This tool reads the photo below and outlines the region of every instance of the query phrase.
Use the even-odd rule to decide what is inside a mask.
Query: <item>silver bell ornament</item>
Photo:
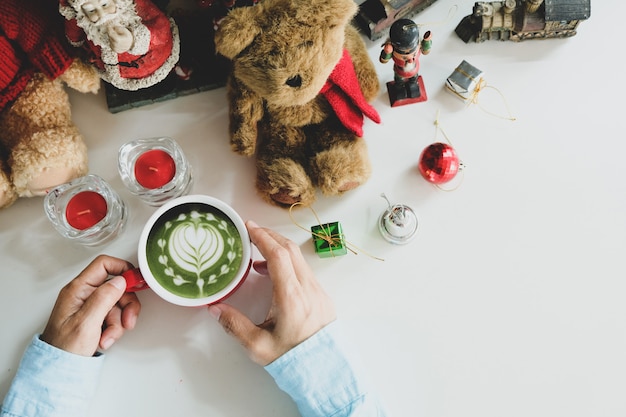
[[[418,221],[415,212],[408,206],[401,204],[392,205],[387,198],[385,194],[380,195],[388,202],[388,207],[381,216],[378,223],[380,234],[389,242],[395,244],[405,244],[409,242],[415,237],[418,226]]]

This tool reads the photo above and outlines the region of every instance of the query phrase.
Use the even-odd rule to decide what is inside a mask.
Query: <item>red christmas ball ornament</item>
[[[442,184],[448,182],[454,178],[459,171],[461,163],[453,147],[445,143],[438,142],[430,145],[423,150],[420,156],[418,167],[421,174],[426,180],[434,184]]]

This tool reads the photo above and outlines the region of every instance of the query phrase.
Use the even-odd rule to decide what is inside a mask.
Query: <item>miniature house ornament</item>
[[[400,18],[411,18],[424,10],[429,6],[438,0],[366,0],[360,4],[358,13],[355,17],[355,21],[363,32],[368,36],[370,40],[376,40],[380,38],[388,32],[391,25]]]

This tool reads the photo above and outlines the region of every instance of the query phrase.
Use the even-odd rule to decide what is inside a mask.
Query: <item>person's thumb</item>
[[[107,315],[113,308],[123,295],[126,289],[126,280],[121,276],[116,276],[106,282],[97,288],[87,299],[81,309],[85,321],[90,320],[101,325],[105,319]]]
[[[226,332],[236,338],[248,351],[254,345],[259,329],[252,321],[237,309],[227,304],[219,303],[208,307],[209,312],[213,317],[217,319]]]

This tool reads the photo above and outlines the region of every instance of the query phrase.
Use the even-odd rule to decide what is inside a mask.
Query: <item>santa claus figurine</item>
[[[59,12],[66,18],[66,35],[72,46],[85,48],[88,58],[99,71],[102,79],[120,89],[132,91],[152,86],[166,78],[179,60],[180,43],[177,25],[149,0],[60,0]]]

